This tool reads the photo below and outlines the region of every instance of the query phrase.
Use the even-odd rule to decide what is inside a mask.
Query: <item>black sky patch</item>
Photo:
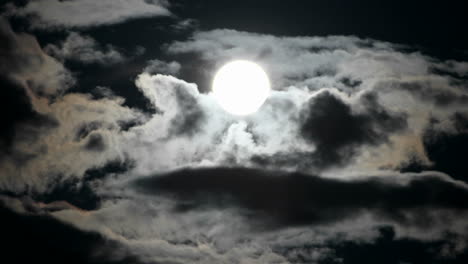
[[[149,195],[167,195],[179,202],[179,208],[183,211],[197,208],[235,206],[246,209],[256,215],[262,222],[278,225],[328,224],[348,219],[368,210],[386,219],[393,220],[405,225],[416,226],[420,228],[430,228],[438,223],[439,219],[430,215],[430,211],[436,209],[452,209],[455,215],[468,209],[468,189],[442,179],[436,176],[426,176],[413,179],[408,185],[401,185],[373,178],[353,181],[343,181],[323,178],[304,174],[243,168],[207,168],[205,169],[186,169],[162,175],[140,179],[135,182],[136,188]]]
[[[434,164],[431,169],[444,172],[456,179],[468,182],[468,164],[466,159],[468,156],[468,133],[453,134],[445,133],[436,133],[431,136],[432,131],[426,133],[424,142],[426,151],[429,158]]]
[[[407,172],[418,172],[426,170],[434,170],[443,172],[455,179],[463,181],[468,183],[468,165],[465,158],[468,157],[468,117],[465,113],[457,112],[450,118],[455,130],[450,132],[438,130],[433,126],[441,121],[434,118],[424,133],[423,138],[423,142],[426,153],[432,164],[430,165],[424,165],[417,159],[408,161],[408,163],[403,166],[400,171]]]

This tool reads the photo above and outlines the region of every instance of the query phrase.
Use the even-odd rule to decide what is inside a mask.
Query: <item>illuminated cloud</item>
[[[29,17],[32,28],[48,29],[55,28],[82,27],[89,27],[119,23],[131,19],[148,17],[167,16],[172,15],[168,9],[169,3],[165,0],[102,0],[98,1],[88,0],[63,1],[55,0],[39,0],[37,1],[30,1],[23,7],[12,7],[10,12],[14,15]]]
[[[44,49],[48,54],[62,61],[65,60],[69,60],[78,61],[86,64],[97,63],[106,65],[124,62],[125,58],[124,55],[119,52],[116,48],[111,45],[108,45],[104,48],[99,45],[94,39],[88,36],[82,35],[76,32],[71,32],[64,41],[57,45],[51,44],[47,45]]]

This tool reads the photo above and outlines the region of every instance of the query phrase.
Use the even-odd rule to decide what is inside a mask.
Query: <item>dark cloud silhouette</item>
[[[302,113],[301,133],[304,138],[317,146],[317,150],[314,154],[315,158],[320,165],[320,167],[332,164],[339,164],[344,162],[354,155],[355,148],[367,144],[379,144],[387,139],[388,134],[402,129],[406,127],[406,120],[404,115],[398,115],[390,113],[381,107],[378,103],[375,94],[369,94],[361,99],[366,107],[366,113],[353,113],[351,106],[329,92],[325,92],[311,99]]]
[[[0,157],[7,154],[14,158],[21,164],[21,160],[25,161],[24,156],[22,157],[21,153],[16,153],[12,148],[12,146],[16,140],[22,141],[34,139],[42,130],[58,126],[58,122],[52,117],[36,112],[32,106],[29,98],[21,86],[12,80],[4,76],[0,72],[0,85],[2,93],[0,97],[0,123],[2,128],[0,130]]]
[[[170,135],[175,137],[183,135],[191,136],[200,130],[200,126],[205,119],[205,114],[199,104],[196,98],[190,93],[182,87],[177,86],[175,90],[175,95],[179,109],[172,121],[172,125],[170,131]]]
[[[20,214],[14,212],[6,208],[0,203],[0,215],[2,219],[2,262],[7,263],[65,263],[78,264],[93,263],[95,264],[142,263],[138,258],[129,254],[126,249],[114,241],[109,240],[97,233],[91,232],[85,232],[63,223],[49,216],[44,215]]]
[[[85,138],[92,132],[104,126],[102,122],[92,121],[94,122],[90,122],[82,124],[80,127],[78,127],[75,138],[76,141],[80,141]]]
[[[385,219],[395,221],[410,226],[416,226],[420,228],[427,228],[441,220],[428,212],[437,209],[449,209],[460,213],[468,209],[468,188],[449,181],[436,174],[413,178],[406,184],[399,183],[388,178],[384,180],[375,176],[360,180],[347,181],[323,178],[316,176],[294,173],[243,168],[207,168],[205,169],[186,169],[162,175],[140,179],[135,182],[136,188],[147,194],[156,195],[168,195],[178,201],[178,209],[183,211],[198,208],[208,207],[239,206],[258,216],[263,221],[275,225],[329,224],[356,216],[366,211],[370,211]]]
[[[392,227],[387,226],[379,227],[379,237],[371,242],[343,241],[331,241],[326,245],[318,248],[324,251],[334,252],[318,263],[325,263],[334,264],[342,263],[346,264],[351,263],[372,264],[376,263],[393,264],[411,263],[416,264],[424,264],[428,263],[441,264],[460,264],[468,262],[468,253],[462,253],[455,258],[447,254],[451,248],[456,247],[455,243],[450,243],[442,240],[422,241],[406,238],[401,238],[397,237]],[[310,257],[311,253],[317,250],[317,245],[311,244],[306,244],[299,247],[279,248],[275,250],[282,255],[287,256],[290,261],[294,263],[308,263],[314,261]]]
[[[74,79],[65,67],[44,53],[41,48],[35,37],[26,33],[15,33],[8,22],[2,17],[0,17],[0,51],[0,75],[4,76],[9,79],[15,82],[24,89],[39,96],[53,96],[67,89],[74,83]]]
[[[103,152],[106,148],[106,144],[102,135],[98,133],[94,133],[90,135],[84,147],[88,150],[91,151]]]
[[[300,135],[307,141],[316,146],[316,150],[311,153],[302,151],[286,153],[279,152],[269,156],[263,155],[257,155],[253,157],[253,162],[260,164],[287,165],[295,164],[300,168],[306,168],[312,166],[319,169],[345,165],[354,157],[359,148],[368,145],[377,145],[387,142],[389,135],[402,131],[407,127],[406,115],[402,113],[393,113],[381,106],[375,93],[367,93],[360,98],[359,102],[365,109],[361,112],[355,112],[350,105],[330,92],[326,91],[310,99],[301,110],[299,119]]]
[[[21,52],[20,37],[15,36],[8,23],[0,18],[0,85],[1,89],[0,104],[0,123],[2,127],[0,131],[0,146],[1,151],[8,150],[13,142],[15,136],[17,136],[15,132],[21,124],[30,123],[32,127],[54,125],[53,120],[44,115],[37,113],[32,106],[29,98],[22,82],[11,75],[13,74],[22,71],[22,68],[32,63],[41,63],[41,57],[33,52],[26,52],[28,50],[25,46],[25,52]]]

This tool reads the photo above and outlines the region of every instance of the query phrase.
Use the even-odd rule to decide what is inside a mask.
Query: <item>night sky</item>
[[[379,1],[173,0],[9,0],[0,2],[0,210],[1,263],[130,263],[141,264],[210,263],[423,264],[468,263],[468,44],[466,8],[461,1]],[[224,64],[243,59],[259,64],[267,73],[272,89],[259,111],[243,116],[228,113],[211,90],[214,76]],[[246,80],[242,74],[235,79]]]

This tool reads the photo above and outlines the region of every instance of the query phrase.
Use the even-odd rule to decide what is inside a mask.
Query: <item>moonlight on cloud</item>
[[[1,252],[0,263],[97,264],[427,264],[468,264],[468,34],[462,31],[468,24],[467,8],[462,3],[419,1],[324,0],[320,1],[238,0],[7,0],[0,3],[0,193]]]

